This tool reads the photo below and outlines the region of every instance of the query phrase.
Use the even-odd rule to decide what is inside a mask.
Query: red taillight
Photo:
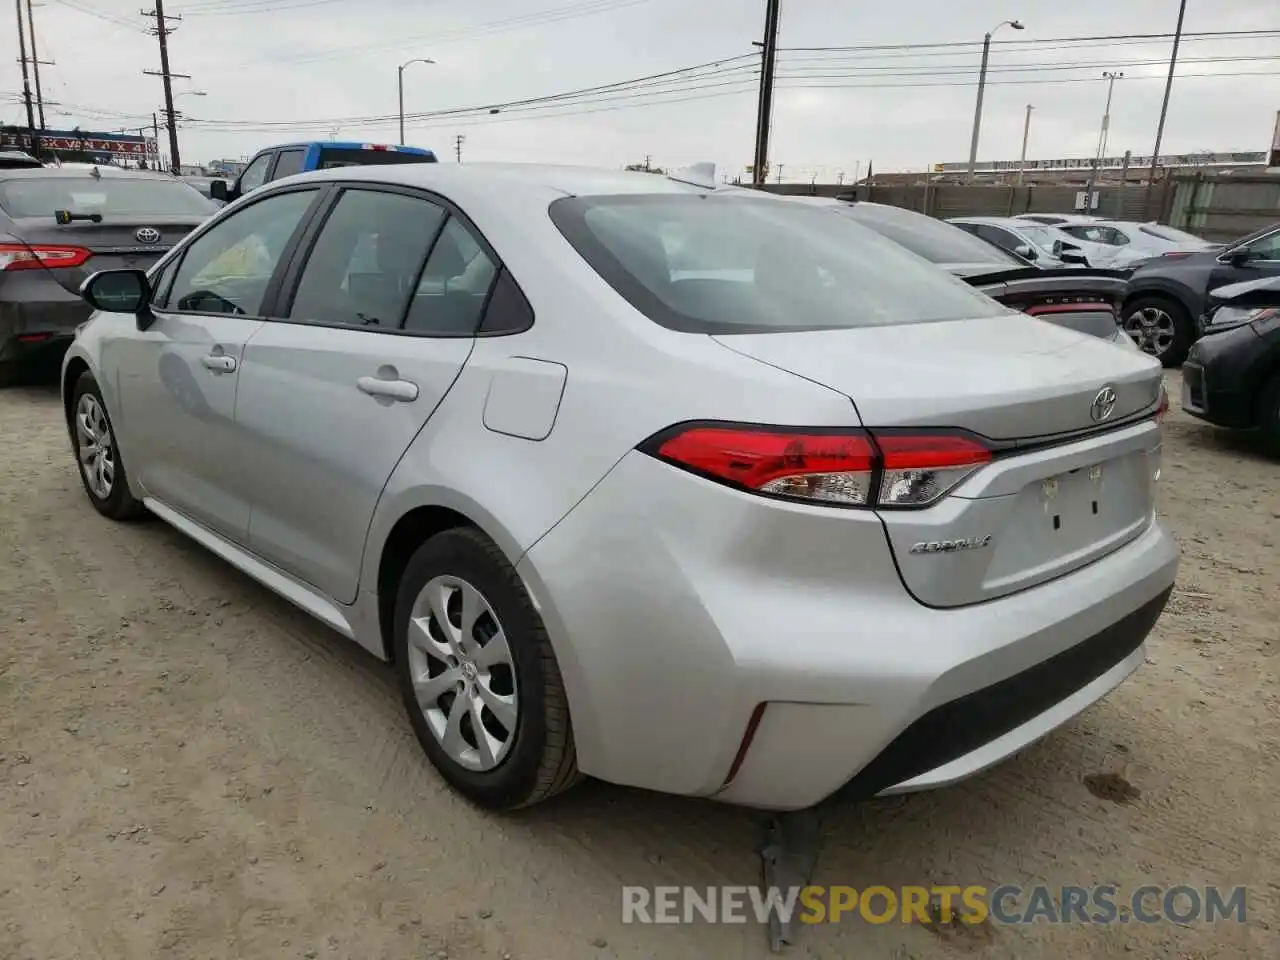
[[[810,430],[714,424],[693,424],[666,431],[642,445],[641,449],[675,465],[743,489],[768,495],[847,506],[920,507],[936,501],[982,464],[991,461],[992,453],[980,440],[968,434],[915,431]]]
[[[381,151],[392,151],[395,149],[389,145],[373,144],[362,144],[362,148],[366,150]]]
[[[20,270],[70,268],[82,266],[92,256],[92,252],[86,248],[64,245],[5,243],[0,243],[0,271],[9,272]]]

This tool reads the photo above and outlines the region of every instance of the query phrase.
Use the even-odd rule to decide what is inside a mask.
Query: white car
[[[1066,223],[1058,225],[1058,229],[1079,241],[1086,243],[1091,263],[1110,266],[1124,266],[1172,252],[1200,252],[1221,246],[1197,236],[1154,222],[1143,223],[1112,220],[1096,220],[1088,223]]]
[[[151,512],[379,657],[393,661],[411,726],[442,777],[474,802],[499,809],[532,804],[572,785],[582,773],[622,784],[764,808],[806,808],[842,788],[862,797],[945,785],[988,767],[1048,733],[1106,694],[1144,662],[1143,643],[1174,587],[1178,549],[1154,513],[1166,398],[1154,358],[1014,311],[851,219],[807,204],[719,195],[713,173],[692,183],[650,174],[520,165],[426,163],[335,168],[272,181],[216,213],[149,270],[99,271],[82,288],[95,313],[69,347],[61,376],[69,430],[88,503],[113,520]]]

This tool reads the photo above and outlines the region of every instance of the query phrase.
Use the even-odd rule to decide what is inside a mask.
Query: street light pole
[[[1022,187],[1024,176],[1026,159],[1028,144],[1031,116],[1034,106],[1027,103],[1025,113],[1024,130],[1020,160],[1016,183],[1018,187]]]
[[[1109,127],[1110,109],[1115,81],[1124,77],[1124,73],[1117,71],[1104,71],[1102,77],[1108,81],[1108,89],[1098,144],[1090,177],[1086,190],[1085,201],[1085,209],[1089,210],[1091,206],[1091,201],[1106,143]]]
[[[435,64],[435,60],[427,58],[415,58],[398,65],[398,105],[399,127],[399,146],[405,146],[404,89],[403,77],[405,69],[414,63]]]
[[[1003,26],[1007,25],[1016,30],[1024,30],[1024,24],[1016,19],[1011,21],[1003,21],[984,35],[982,54],[970,151],[967,174],[969,180],[973,180],[979,139],[985,86],[991,40],[994,33]]]

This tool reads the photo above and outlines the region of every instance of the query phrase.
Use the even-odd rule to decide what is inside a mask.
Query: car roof
[[[57,178],[80,179],[92,175],[93,165],[83,165],[74,167],[50,167],[6,169],[0,170],[0,177],[7,179],[42,179]],[[127,170],[106,165],[95,168],[102,177],[114,179],[118,178],[160,180],[174,180],[171,175],[155,171]]]
[[[315,140],[311,141],[302,141],[279,144],[263,148],[258,153],[274,150],[296,148],[309,148],[315,146],[332,149],[362,150],[376,142],[373,141],[346,141]],[[430,149],[410,146],[399,145],[394,147],[394,152],[412,153],[417,155],[434,154]],[[386,145],[389,149],[392,145]]]
[[[949,222],[957,221],[975,223],[982,223],[1014,228],[1030,226],[1037,227],[1052,226],[1031,221],[1021,220],[1014,218],[978,216],[962,216],[949,218]]]
[[[596,196],[630,194],[709,194],[715,190],[681,182],[660,174],[620,171],[586,167],[515,163],[468,163],[464,164],[386,164],[342,167],[304,173],[272,182],[272,186],[293,181],[360,180],[437,190],[452,198],[461,200],[464,195],[478,195],[486,192],[495,195],[511,192],[536,191],[562,196]]]

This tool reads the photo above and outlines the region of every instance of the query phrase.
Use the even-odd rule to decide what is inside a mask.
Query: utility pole
[[[1026,107],[1024,126],[1024,132],[1022,140],[1022,146],[1018,172],[1016,181],[1016,185],[1020,188],[1023,184],[1028,144],[1031,115],[1035,107],[1029,103]]]
[[[644,168],[645,172],[651,172],[651,155],[647,154],[646,153],[644,161]]]
[[[978,86],[967,173],[968,180],[972,181],[974,176],[979,139],[990,47],[993,34],[1002,27],[1007,25],[1016,30],[1024,30],[1024,25],[1020,20],[1003,21],[984,35]]]
[[[455,151],[456,161],[460,164],[462,161],[462,145],[466,139],[464,135],[458,133],[455,137]]]
[[[782,181],[782,179],[784,164],[777,164],[777,173],[776,182],[780,184]]]
[[[154,161],[155,168],[158,170],[162,169],[160,157],[159,138],[159,127],[157,115],[153,110],[152,119],[152,140],[155,146]]]
[[[27,19],[29,30],[32,69],[35,85],[37,110],[40,128],[42,132],[46,127],[44,112],[44,105],[39,67],[44,62],[39,59],[33,12],[32,0],[27,0]],[[53,65],[52,61],[47,64]]]
[[[768,145],[771,123],[772,102],[781,0],[766,0],[765,35],[761,44],[762,58],[755,151],[753,166],[753,185],[759,188],[765,183],[768,166]]]
[[[23,98],[25,105],[32,155],[39,158],[39,140],[36,125],[29,79],[24,27],[21,0],[15,0],[17,19],[21,67],[23,82]]]
[[[1104,151],[1109,127],[1110,109],[1115,81],[1124,77],[1123,72],[1113,71],[1104,71],[1102,77],[1108,81],[1108,89],[1097,149],[1091,173],[1086,190],[1086,199],[1085,206],[1087,212],[1091,208],[1092,197]]]
[[[167,38],[173,31],[168,25],[169,21],[181,21],[181,16],[166,16],[163,7],[163,0],[155,0],[155,9],[150,11],[139,11],[142,16],[154,19],[155,24],[149,32],[158,37],[161,68],[160,72],[144,70],[144,74],[162,77],[165,105],[164,109],[169,139],[171,172],[176,175],[180,168],[180,157],[177,134],[177,124],[178,116],[173,105],[172,78],[177,77],[190,80],[190,75],[172,73],[170,67]]]
[[[1186,0],[1181,0],[1170,59],[1169,68],[1151,161],[1147,190],[1147,206],[1149,207],[1151,192],[1156,175],[1163,134],[1175,71],[1187,3]]]

